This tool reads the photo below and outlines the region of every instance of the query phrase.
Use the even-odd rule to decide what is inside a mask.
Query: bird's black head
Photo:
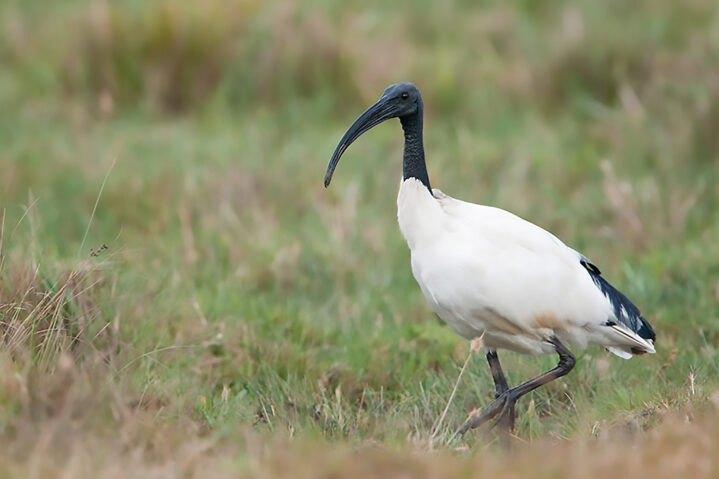
[[[411,116],[417,113],[421,107],[422,99],[419,91],[413,83],[407,82],[401,82],[387,87],[384,91],[377,104],[385,102],[393,108],[392,114],[386,118]]]
[[[329,185],[336,166],[341,156],[350,144],[363,133],[382,122],[391,118],[407,118],[422,113],[422,99],[419,91],[413,83],[403,82],[388,86],[378,101],[364,112],[349,128],[338,145],[327,167],[324,182],[325,186]]]

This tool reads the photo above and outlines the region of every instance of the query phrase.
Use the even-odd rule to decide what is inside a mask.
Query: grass
[[[4,476],[143,476],[352,477],[406,472],[416,477],[494,475],[598,476],[610,471],[653,471],[661,477],[690,467],[701,478],[713,470],[719,366],[719,191],[717,187],[719,148],[714,131],[719,103],[714,66],[719,54],[719,11],[710,0],[621,3],[487,2],[479,8],[462,2],[378,3],[213,1],[209,2],[85,2],[74,0],[47,5],[15,1],[0,5],[0,106],[0,172],[0,438],[0,470]],[[397,124],[382,126],[347,152],[330,190],[322,189],[324,167],[345,128],[390,82],[411,79],[422,89],[427,107],[425,140],[432,183],[454,197],[503,207],[545,227],[594,260],[608,278],[637,303],[658,331],[657,355],[622,361],[595,347],[578,353],[578,367],[564,379],[533,393],[521,403],[516,444],[511,453],[498,449],[494,435],[451,438],[469,412],[491,401],[493,386],[482,354],[472,355],[459,383],[457,379],[470,347],[433,317],[410,273],[408,252],[396,225],[394,202],[400,170],[401,138]],[[551,367],[556,358],[531,358],[501,353],[511,384]]]

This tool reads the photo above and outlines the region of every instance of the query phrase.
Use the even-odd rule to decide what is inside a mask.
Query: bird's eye
[[[408,100],[409,94],[407,92],[403,92],[401,95],[401,98],[406,100],[407,98]]]

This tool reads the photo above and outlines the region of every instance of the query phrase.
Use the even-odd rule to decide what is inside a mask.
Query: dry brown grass
[[[104,279],[100,271],[88,260],[79,262],[75,268],[61,271],[54,277],[45,277],[39,264],[30,265],[12,261],[0,263],[0,330],[3,349],[13,354],[29,354],[27,361],[41,363],[51,363],[60,353],[72,351],[78,356],[82,356],[102,341],[109,331],[106,327],[97,328],[98,311],[93,299],[93,291]]]
[[[157,421],[159,404],[148,401],[146,406],[128,405],[121,386],[114,384],[101,374],[82,372],[66,357],[60,357],[56,375],[45,374],[26,384],[4,355],[1,363],[5,392],[14,391],[22,398],[22,414],[5,426],[12,440],[0,453],[0,470],[12,477],[150,477],[357,478],[377,478],[493,477],[498,478],[543,477],[561,478],[646,477],[668,478],[685,477],[704,478],[717,477],[717,460],[714,453],[719,445],[719,418],[714,404],[702,412],[687,410],[676,412],[651,411],[601,430],[596,436],[572,441],[546,439],[532,443],[515,442],[510,449],[502,450],[494,446],[478,446],[474,451],[428,451],[425,443],[410,451],[371,443],[357,444],[293,439],[291,434],[261,435],[247,427],[231,435],[209,434],[195,422],[187,420],[173,424]],[[97,419],[110,413],[112,421],[103,425]]]
[[[690,419],[688,415],[670,415],[662,420],[661,425],[647,432],[629,433],[620,430],[608,433],[602,437],[577,441],[543,441],[533,444],[517,444],[510,450],[485,449],[469,453],[429,453],[419,449],[409,456],[385,449],[370,446],[359,449],[315,446],[309,450],[293,447],[274,447],[264,460],[255,461],[251,477],[321,477],[332,478],[389,477],[427,478],[442,477],[487,477],[504,478],[525,477],[582,478],[615,476],[620,477],[658,477],[662,478],[691,477],[716,477],[716,459],[713,452],[719,443],[716,414],[712,413],[697,420]]]

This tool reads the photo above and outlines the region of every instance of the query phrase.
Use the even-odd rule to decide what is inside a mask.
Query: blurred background
[[[3,1],[0,5],[0,358],[0,436],[13,446],[0,454],[0,466],[24,473],[31,467],[76,475],[102,469],[108,476],[156,466],[159,475],[202,471],[202,459],[174,463],[174,452],[189,448],[203,458],[205,440],[214,441],[218,457],[234,456],[248,472],[264,471],[265,461],[246,451],[297,436],[313,441],[388,445],[404,449],[480,447],[487,439],[451,437],[468,412],[489,402],[493,387],[481,354],[471,360],[444,422],[439,422],[467,353],[467,345],[433,317],[411,275],[408,252],[396,225],[395,199],[401,171],[402,134],[397,122],[389,122],[356,143],[344,156],[329,190],[322,187],[325,165],[346,127],[393,82],[413,81],[425,100],[425,144],[431,183],[453,197],[504,208],[546,228],[595,261],[607,277],[636,302],[657,330],[658,355],[624,362],[593,348],[581,354],[577,369],[561,383],[537,392],[520,409],[519,436],[528,439],[596,437],[615,428],[642,431],[675,411],[710,403],[719,381],[719,185],[719,4],[712,0],[567,2],[426,0],[385,2],[315,0],[262,2],[255,0]],[[554,358],[533,359],[505,353],[511,383],[552,366]],[[123,468],[109,458],[125,457]]]

